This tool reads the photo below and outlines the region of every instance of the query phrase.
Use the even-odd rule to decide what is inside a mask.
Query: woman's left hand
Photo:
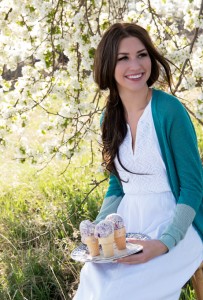
[[[168,249],[161,241],[157,240],[142,240],[128,239],[128,242],[133,243],[139,244],[143,246],[143,251],[140,253],[135,254],[122,258],[116,260],[116,262],[120,263],[129,264],[137,264],[144,263],[150,260],[167,252],[168,252]]]

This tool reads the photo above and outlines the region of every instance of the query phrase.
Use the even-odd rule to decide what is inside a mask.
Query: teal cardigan
[[[169,94],[153,88],[152,101],[152,115],[162,155],[166,168],[171,189],[177,203],[174,216],[172,221],[159,239],[170,249],[174,247],[185,235],[189,226],[193,224],[203,241],[203,168],[198,149],[196,134],[191,120],[186,110],[177,98]],[[96,223],[105,218],[110,213],[116,212],[124,194],[121,183],[115,175],[111,174],[108,189],[100,211],[96,219]]]

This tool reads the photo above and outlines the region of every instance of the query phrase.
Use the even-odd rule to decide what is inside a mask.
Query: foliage
[[[163,54],[173,62],[172,67],[174,78],[174,92],[187,107],[190,112],[202,125],[203,103],[202,82],[203,70],[202,66],[203,60],[203,0],[185,0],[181,1],[169,0],[144,0],[140,1],[122,0],[43,0],[27,0],[23,1],[11,0],[2,0],[0,10],[1,39],[0,50],[2,58],[0,64],[0,91],[1,95],[0,112],[0,142],[3,147],[11,147],[9,132],[16,136],[15,158],[23,162],[29,158],[31,162],[45,165],[55,157],[69,161],[86,149],[94,153],[93,143],[98,140],[99,123],[98,117],[104,104],[102,98],[93,82],[92,71],[94,52],[102,34],[109,25],[118,21],[130,21],[137,22],[148,30],[154,42]],[[187,97],[186,92],[194,89],[198,91],[191,97]],[[30,142],[29,135],[33,137]]]
[[[188,282],[182,290],[182,291],[181,295],[180,300],[195,300],[196,298],[196,296],[194,290],[193,291],[192,286],[190,282]]]

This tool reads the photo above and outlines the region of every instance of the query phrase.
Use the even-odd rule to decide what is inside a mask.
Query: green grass
[[[180,300],[195,300],[197,299],[194,291],[192,287],[192,284],[189,282],[182,290],[182,291],[181,295]]]
[[[81,266],[81,264],[75,262],[70,259],[70,253],[78,243],[80,239],[78,232],[78,224],[85,218],[94,219],[101,204],[101,196],[103,192],[104,184],[100,186],[92,192],[88,199],[84,201],[88,192],[93,188],[92,182],[92,178],[88,170],[83,167],[83,175],[80,170],[77,171],[73,168],[65,175],[58,176],[59,170],[56,165],[46,169],[46,171],[36,175],[34,171],[27,166],[21,166],[22,175],[17,186],[11,186],[8,181],[4,188],[1,185],[0,208],[0,300],[8,300],[12,299],[19,300],[30,299],[28,300],[72,299],[72,295],[78,284],[78,277]],[[98,173],[98,180],[105,179]],[[85,183],[82,178],[86,178]]]

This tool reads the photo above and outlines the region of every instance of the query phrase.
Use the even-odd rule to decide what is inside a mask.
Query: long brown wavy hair
[[[162,71],[164,78],[171,90],[171,72],[168,60],[162,56],[154,46],[148,32],[140,26],[134,23],[115,23],[105,32],[99,44],[95,53],[94,66],[94,79],[101,90],[109,90],[109,96],[107,97],[105,110],[102,122],[102,138],[103,146],[102,153],[104,166],[109,172],[113,173],[119,177],[114,164],[114,160],[117,154],[119,160],[119,154],[118,150],[126,135],[127,131],[127,127],[124,114],[124,109],[118,92],[114,74],[117,61],[118,48],[122,39],[128,37],[136,37],[144,44],[151,60],[151,74],[147,82],[148,87],[152,86],[159,78]]]

